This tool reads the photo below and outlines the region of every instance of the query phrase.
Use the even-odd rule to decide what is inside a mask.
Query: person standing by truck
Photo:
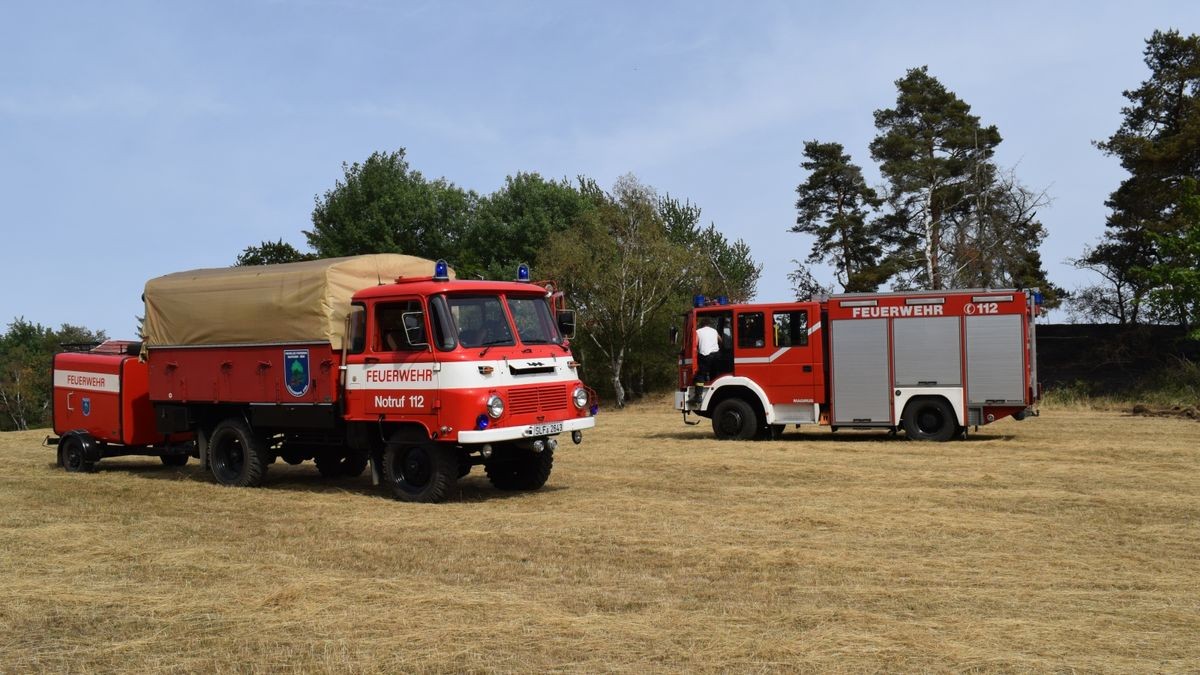
[[[720,334],[712,325],[712,320],[705,318],[700,321],[700,327],[696,330],[697,344],[698,370],[696,380],[696,384],[706,383],[712,379],[721,342]]]

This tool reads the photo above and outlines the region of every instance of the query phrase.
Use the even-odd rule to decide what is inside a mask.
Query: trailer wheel
[[[509,491],[528,491],[540,489],[547,481],[552,471],[553,459],[553,450],[546,449],[536,453],[529,450],[516,450],[517,454],[510,459],[494,460],[485,464],[485,472],[492,485],[498,489]]]
[[[318,453],[314,459],[314,463],[322,476],[327,478],[354,477],[360,476],[366,468],[369,459],[366,453],[358,451],[350,451],[345,454],[334,452],[326,452]]]
[[[75,432],[63,437],[60,447],[60,463],[67,472],[90,472],[94,470],[95,464],[86,459],[84,441]]]
[[[902,421],[907,436],[911,439],[943,442],[952,440],[958,429],[952,408],[944,398],[922,398],[910,402],[905,410]]]
[[[163,465],[170,467],[183,467],[188,463],[189,457],[188,455],[174,454],[176,455],[161,455],[160,459]]]
[[[457,459],[452,450],[430,442],[412,444],[389,443],[383,454],[383,472],[393,498],[401,501],[430,503],[443,501],[457,480],[458,466]]]
[[[239,487],[255,487],[262,483],[267,470],[267,460],[266,449],[261,439],[255,435],[244,421],[232,418],[223,421],[215,428],[209,440],[210,465],[214,477],[221,485]]]
[[[712,425],[715,436],[719,439],[724,440],[734,439],[739,440],[749,440],[754,438],[759,429],[759,422],[753,407],[743,399],[734,397],[722,401],[715,407],[712,418]]]

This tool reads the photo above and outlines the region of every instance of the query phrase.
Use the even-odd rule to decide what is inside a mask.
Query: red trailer
[[[963,290],[846,294],[800,302],[729,305],[698,300],[697,307],[686,316],[675,405],[687,417],[693,413],[711,419],[716,437],[745,439],[779,434],[787,424],[819,424],[839,428],[903,429],[910,438],[942,441],[964,435],[969,427],[977,427],[1011,415],[1018,420],[1035,413],[1040,394],[1036,374],[1035,329],[1041,296],[1034,290]],[[722,336],[711,382],[697,382],[696,327],[706,318]]]
[[[62,354],[55,361],[55,419],[65,468],[80,471],[106,455],[140,453],[162,454],[176,463],[181,440],[194,439],[189,449],[222,485],[253,486],[262,483],[268,466],[278,459],[294,465],[312,459],[324,476],[358,476],[370,462],[376,482],[386,482],[396,499],[439,502],[472,466],[482,465],[492,483],[503,489],[539,489],[548,479],[559,434],[568,433],[579,444],[583,430],[594,427],[597,403],[594,393],[581,382],[569,345],[575,317],[551,287],[530,283],[524,265],[514,282],[454,280],[447,265],[393,254],[255,267],[184,272],[152,280],[146,286],[146,341],[140,355]],[[93,450],[72,453],[81,444]]]
[[[191,433],[162,434],[156,429],[154,411],[149,399],[148,368],[145,362],[137,358],[141,343],[111,340],[84,352],[64,352],[55,355],[52,364],[53,398],[52,427],[60,439],[58,445],[58,464],[71,471],[88,470],[103,458],[127,455],[159,456],[164,465],[177,466],[185,465],[194,445]]]

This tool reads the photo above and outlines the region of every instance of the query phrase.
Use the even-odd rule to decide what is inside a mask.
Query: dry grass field
[[[456,501],[439,505],[407,505],[381,497],[367,479],[323,481],[312,466],[273,465],[264,489],[221,489],[193,465],[165,469],[154,459],[105,460],[95,474],[67,474],[53,466],[53,451],[38,444],[46,432],[0,433],[0,671],[88,672],[117,670],[182,672],[401,671],[1192,671],[1200,670],[1200,423],[1082,410],[1049,410],[1039,419],[1000,422],[961,442],[923,445],[875,434],[790,430],[779,442],[716,443],[706,426],[685,427],[665,402],[605,414],[582,446],[561,446],[550,484],[541,492],[513,495],[493,491],[478,471],[463,481]]]

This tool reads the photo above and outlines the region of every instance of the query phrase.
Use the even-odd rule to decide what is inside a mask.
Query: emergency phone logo
[[[295,349],[293,350],[284,350],[285,383],[288,392],[295,397],[302,397],[308,392],[310,385],[309,349]]]

